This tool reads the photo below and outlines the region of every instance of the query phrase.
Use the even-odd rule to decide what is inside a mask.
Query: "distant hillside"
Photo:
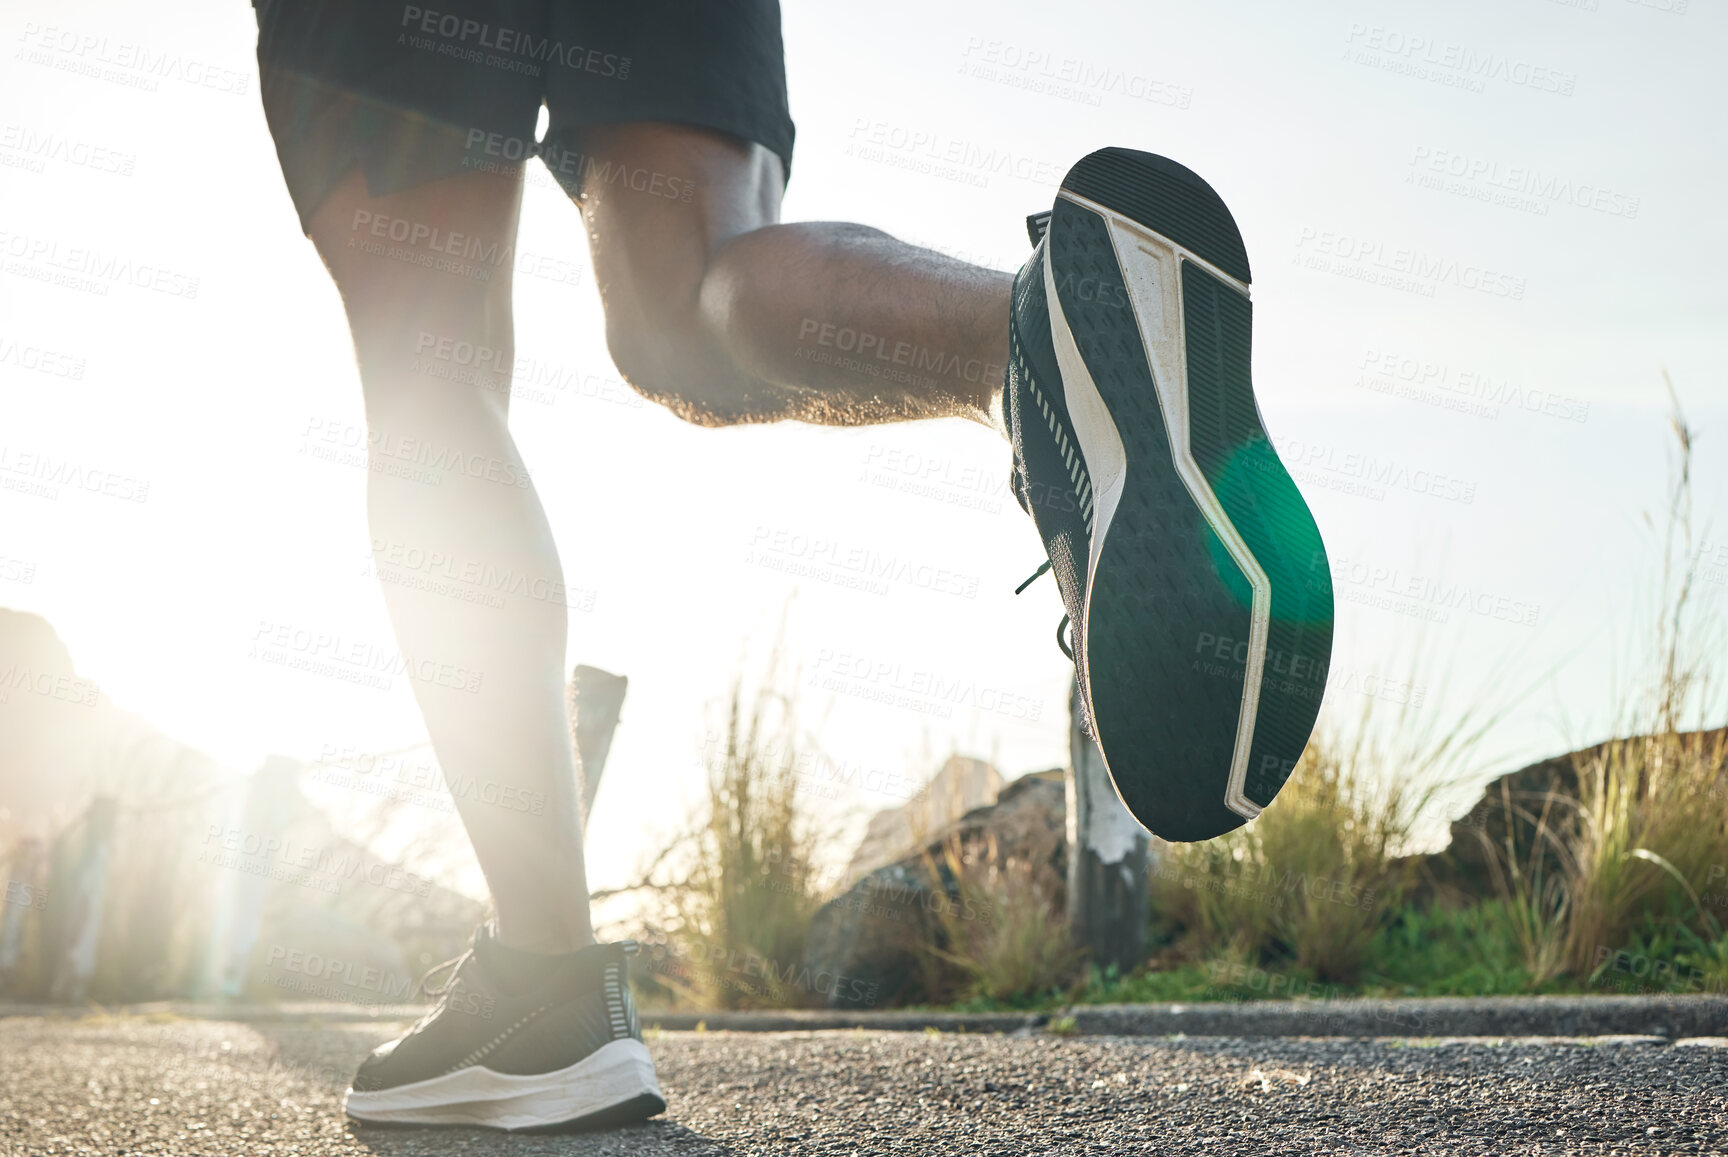
[[[196,749],[164,733],[139,716],[119,709],[93,681],[80,675],[70,652],[51,625],[39,615],[0,607],[0,841],[21,835],[45,835],[79,813],[97,791],[124,801],[156,800],[198,792],[235,774]]]

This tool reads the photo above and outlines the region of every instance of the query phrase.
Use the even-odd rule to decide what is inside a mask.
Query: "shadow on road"
[[[688,1157],[731,1157],[739,1151],[671,1122],[657,1120],[638,1127],[583,1133],[509,1134],[491,1130],[409,1126],[385,1126],[348,1122],[348,1135],[359,1149],[384,1157],[418,1157],[456,1152],[521,1157],[556,1154],[562,1157],[656,1157],[661,1154]]]

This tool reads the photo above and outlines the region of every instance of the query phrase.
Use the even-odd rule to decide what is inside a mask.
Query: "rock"
[[[1607,742],[1539,761],[1490,781],[1471,810],[1451,823],[1449,845],[1439,853],[1409,857],[1418,883],[1411,900],[1419,905],[1434,898],[1457,902],[1496,896],[1495,875],[1488,859],[1488,845],[1503,850],[1508,830],[1504,788],[1514,805],[1540,817],[1546,792],[1574,801],[1579,795],[1578,767],[1587,766],[1609,746]],[[1680,743],[1721,760],[1719,774],[1728,773],[1728,728],[1682,733]],[[1525,862],[1538,841],[1535,821],[1518,817],[1511,830],[1520,860]],[[1542,845],[1545,873],[1551,877],[1562,870],[1556,852],[1546,843]],[[1550,825],[1564,823],[1572,808],[1556,801],[1547,813]]]
[[[968,811],[997,802],[1003,783],[1000,773],[990,763],[957,755],[951,756],[918,794],[902,806],[877,812],[869,821],[867,829],[842,878],[850,884],[878,869],[914,853],[928,836],[945,831]]]
[[[27,835],[43,837],[66,828],[88,801],[94,758],[93,724],[101,718],[99,688],[77,673],[71,654],[47,620],[33,614],[0,608],[0,842]]]
[[[956,861],[965,867],[988,864],[1029,871],[1048,884],[1052,902],[1062,904],[1066,865],[1066,808],[1061,770],[1028,775],[1007,784],[994,804],[973,808],[934,834],[915,852],[866,874],[815,913],[807,943],[806,962],[815,975],[843,978],[826,989],[830,1008],[864,1008],[942,999],[944,964],[932,949],[945,948],[949,922],[995,919],[988,905],[962,896],[951,866]]]

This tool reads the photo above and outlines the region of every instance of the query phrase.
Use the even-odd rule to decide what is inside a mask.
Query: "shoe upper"
[[[1013,447],[1012,487],[1019,503],[1031,516],[1043,541],[1069,618],[1073,655],[1084,656],[1085,602],[1093,517],[1091,484],[1067,410],[1050,329],[1044,274],[1048,242],[1039,229],[1040,241],[1016,278],[1013,291],[1004,408]],[[1077,658],[1077,669],[1084,683],[1085,663]]]
[[[436,1005],[402,1037],[378,1047],[362,1064],[351,1085],[354,1092],[368,1092],[402,1086],[472,1066],[515,1075],[550,1072],[571,1066],[614,1040],[641,1039],[637,1013],[628,985],[627,960],[632,942],[593,945],[564,956],[548,957],[533,977],[512,977],[485,928],[476,933],[474,948],[458,959]]]

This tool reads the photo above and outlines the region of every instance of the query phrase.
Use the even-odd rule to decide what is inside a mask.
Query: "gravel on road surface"
[[[172,1017],[14,1017],[0,1020],[0,1154],[380,1155],[486,1155],[929,1154],[1407,1154],[1720,1153],[1728,1146],[1728,1049],[1708,1044],[1681,1048],[1644,1037],[1586,1042],[1508,1038],[1503,1040],[1146,1038],[860,1032],[774,1033],[662,1032],[649,1040],[669,1102],[668,1114],[645,1126],[595,1135],[513,1136],[482,1130],[360,1126],[344,1120],[338,1102],[352,1068],[368,1050],[403,1027],[393,1023],[229,1023]]]

